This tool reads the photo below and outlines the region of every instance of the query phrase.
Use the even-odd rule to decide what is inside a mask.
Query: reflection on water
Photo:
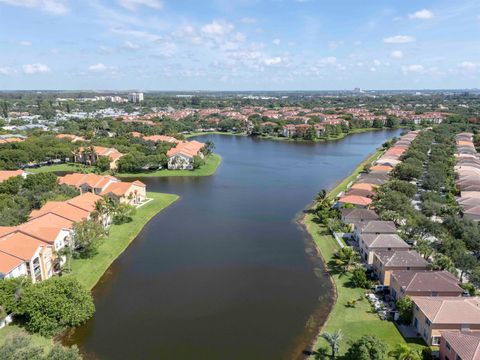
[[[341,141],[315,144],[266,141],[243,137],[213,135],[208,137],[216,143],[216,152],[222,155],[223,161],[215,176],[203,178],[143,178],[149,190],[179,194],[181,199],[152,220],[127,250],[112,266],[94,290],[97,312],[92,320],[75,331],[68,341],[79,345],[82,350],[93,358],[110,359],[284,359],[298,358],[327,314],[331,300],[331,285],[323,267],[305,233],[294,221],[297,214],[309,203],[320,189],[330,187],[350,173],[359,162],[387,139],[400,133],[396,131],[380,131],[349,136]]]

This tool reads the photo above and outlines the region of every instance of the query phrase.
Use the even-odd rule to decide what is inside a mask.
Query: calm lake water
[[[202,178],[143,178],[148,190],[179,194],[181,199],[155,217],[111,267],[94,290],[96,313],[93,319],[75,331],[67,342],[77,344],[91,359],[298,359],[326,317],[331,303],[331,285],[320,260],[316,257],[309,239],[294,220],[322,188],[331,188],[354,169],[357,164],[386,140],[397,135],[401,131],[379,131],[350,136],[338,142],[316,143],[297,143],[259,140],[254,138],[216,135],[207,136],[216,144],[216,152],[222,155],[223,161],[215,176]]]

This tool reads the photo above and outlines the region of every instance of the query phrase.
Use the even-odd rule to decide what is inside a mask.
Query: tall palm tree
[[[415,350],[408,346],[404,344],[398,344],[394,350],[389,353],[389,356],[393,357],[396,360],[422,360],[422,357],[419,351]]]
[[[331,358],[334,360],[339,351],[340,344],[342,340],[343,336],[342,331],[339,329],[332,333],[328,333],[326,332],[321,334],[321,337],[326,340],[331,348],[332,353]]]

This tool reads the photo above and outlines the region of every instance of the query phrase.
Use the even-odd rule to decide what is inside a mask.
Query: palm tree
[[[343,336],[342,331],[339,329],[332,333],[328,333],[326,332],[321,334],[321,337],[326,340],[331,348],[332,354],[331,358],[334,360],[339,351],[340,343],[342,340]]]
[[[408,346],[404,344],[398,344],[394,350],[389,353],[389,356],[393,357],[396,360],[422,360],[422,357],[419,351],[415,350]]]
[[[114,210],[114,205],[110,199],[105,197],[103,197],[103,198],[97,201],[95,205],[95,213],[97,213],[97,220],[99,220],[103,223],[104,220],[110,215],[111,215]]]
[[[339,250],[335,255],[335,264],[341,268],[343,272],[351,271],[357,264],[360,260],[360,256],[353,248],[349,246],[345,246]]]
[[[328,191],[327,193],[326,189],[322,189],[317,195],[315,199],[319,206],[324,205],[328,202],[329,202],[328,195]]]

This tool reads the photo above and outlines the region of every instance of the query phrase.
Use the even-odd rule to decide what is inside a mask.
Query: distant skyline
[[[358,87],[369,89],[433,89],[480,88],[480,1],[472,0],[441,1],[347,0],[84,0],[0,0],[0,90],[29,89],[128,89],[185,91],[194,90],[341,90]]]

